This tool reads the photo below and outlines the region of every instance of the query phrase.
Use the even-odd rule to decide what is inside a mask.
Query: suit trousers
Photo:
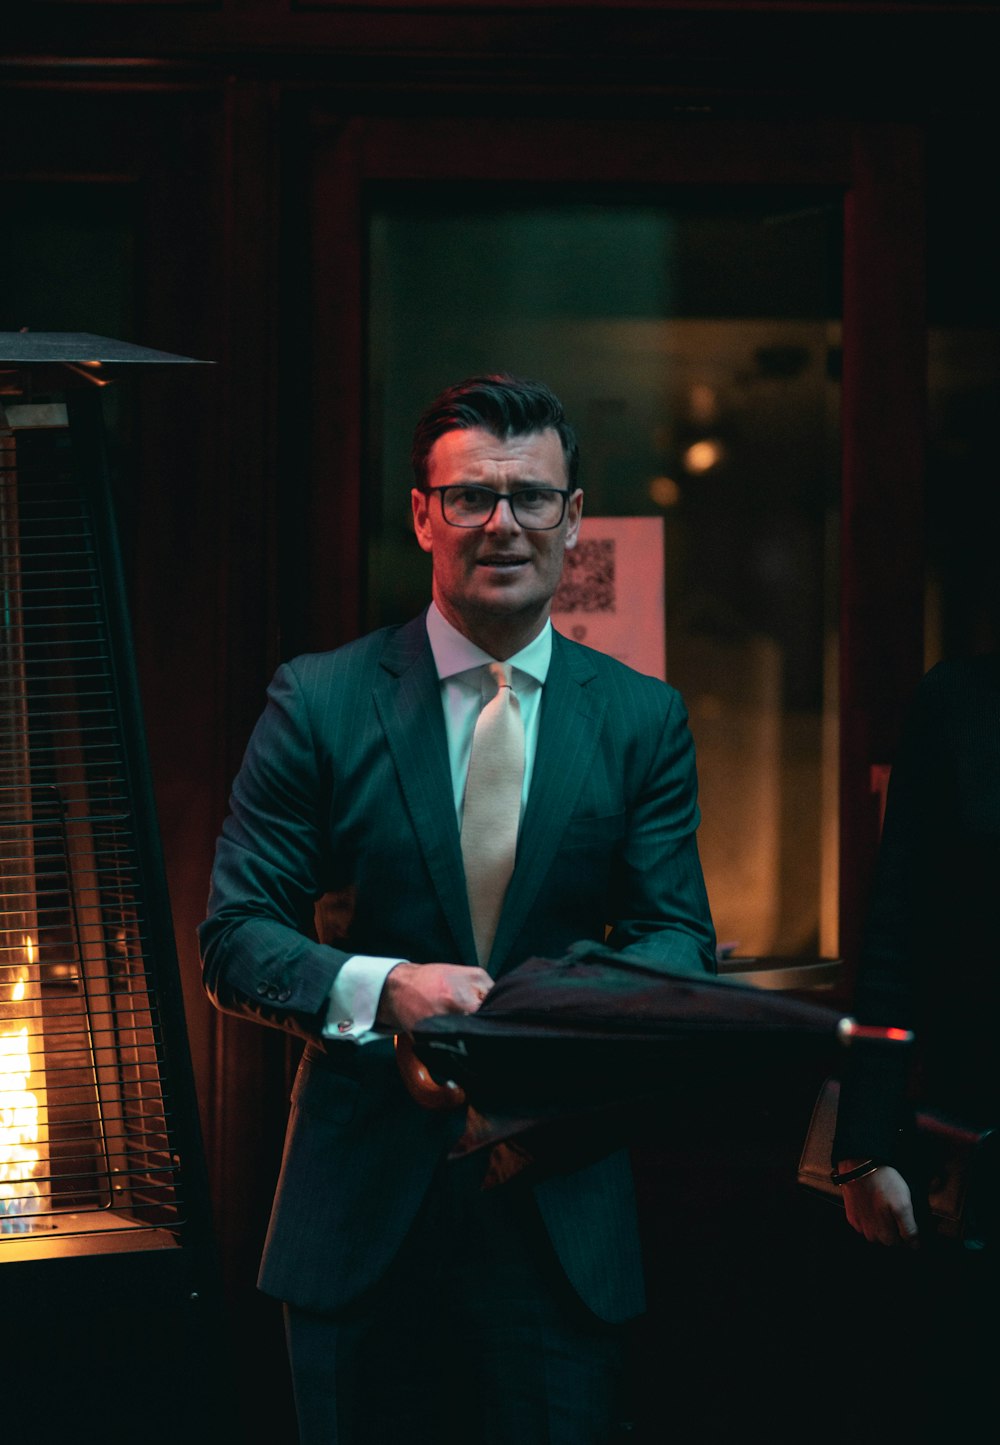
[[[580,1302],[559,1268],[529,1190],[516,1181],[483,1191],[485,1155],[442,1164],[398,1256],[378,1286],[343,1310],[325,1316],[285,1305],[285,1326],[301,1445],[506,1445],[607,1445],[617,1438],[628,1328],[599,1322]]]

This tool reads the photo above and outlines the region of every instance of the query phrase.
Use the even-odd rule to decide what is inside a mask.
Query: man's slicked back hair
[[[504,373],[471,377],[445,390],[425,410],[415,428],[411,457],[416,488],[423,490],[427,487],[429,453],[438,438],[449,431],[482,428],[501,440],[529,435],[551,429],[557,432],[562,446],[569,488],[576,488],[579,465],[579,451],[575,431],[567,420],[561,402],[545,384]]]

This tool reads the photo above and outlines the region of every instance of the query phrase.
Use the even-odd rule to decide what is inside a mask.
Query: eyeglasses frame
[[[537,532],[555,530],[565,520],[568,501],[575,489],[569,488],[564,489],[545,486],[526,486],[519,490],[550,493],[562,498],[562,509],[560,517],[555,523],[542,527],[526,525],[514,512],[514,501],[519,493],[498,492],[493,488],[477,483],[451,483],[441,486],[423,486],[417,489],[429,496],[451,490],[477,490],[493,496],[493,505],[489,513],[482,521],[466,524],[452,521],[445,513],[443,495],[440,502],[442,519],[447,524],[462,530],[473,530],[487,525],[492,519],[499,501],[506,500],[510,508],[512,518],[523,530]]]

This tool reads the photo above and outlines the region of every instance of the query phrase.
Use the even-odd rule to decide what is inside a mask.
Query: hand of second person
[[[495,981],[482,968],[440,963],[400,963],[390,970],[383,985],[376,1021],[382,1026],[408,1032],[424,1018],[450,1013],[469,1014],[476,1012]]]
[[[846,1216],[851,1226],[867,1240],[885,1245],[905,1245],[911,1248],[918,1246],[918,1231],[914,1216],[911,1193],[908,1184],[895,1168],[887,1165],[842,1187]]]

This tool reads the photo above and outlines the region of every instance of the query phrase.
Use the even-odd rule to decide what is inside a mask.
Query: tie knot
[[[487,665],[487,674],[492,680],[493,686],[492,690],[494,694],[499,692],[503,687],[512,688],[510,664],[493,661]]]

